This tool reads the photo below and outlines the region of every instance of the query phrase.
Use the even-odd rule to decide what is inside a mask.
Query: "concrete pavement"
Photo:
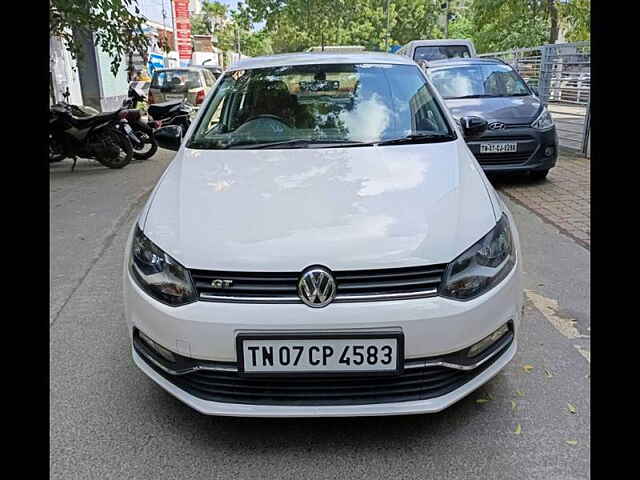
[[[521,204],[504,197],[515,216],[522,242],[527,299],[517,355],[505,371],[467,398],[443,412],[431,415],[380,418],[263,420],[205,417],[185,406],[148,380],[132,363],[122,309],[121,277],[124,241],[143,201],[173,155],[163,150],[150,161],[133,163],[120,172],[86,164],[71,174],[64,173],[66,162],[51,169],[51,221],[52,297],[50,339],[50,477],[63,479],[330,478],[411,478],[590,479],[589,450],[590,442],[589,251]]]

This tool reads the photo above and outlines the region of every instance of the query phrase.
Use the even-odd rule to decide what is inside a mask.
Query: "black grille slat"
[[[439,286],[447,264],[379,269],[339,271],[333,272],[336,282],[338,301],[341,294],[345,295],[344,301],[355,301],[348,296],[357,296],[359,301],[370,295],[374,300],[378,296],[386,294],[400,294],[424,296],[433,294]],[[268,301],[269,297],[277,301],[279,297],[298,298],[298,283],[301,273],[291,272],[239,272],[211,271],[194,269],[190,271],[198,294],[204,294],[201,300],[224,301],[224,297],[233,297],[234,301],[250,302],[253,297],[261,301]],[[232,284],[223,288],[213,287],[212,280],[232,280]]]
[[[526,162],[530,158],[531,154],[530,152],[528,153],[516,154],[512,153],[498,154],[475,154],[476,158],[481,165],[496,165],[517,164],[521,164]]]
[[[397,269],[388,269],[377,271],[349,272],[335,272],[336,281],[351,281],[374,280],[392,278],[411,278],[423,276],[426,277],[435,276],[439,276],[444,272],[445,268],[440,266],[439,268],[417,269],[419,268],[402,271],[393,271]]]
[[[334,379],[330,382],[322,384],[309,384],[303,381],[299,382],[289,381],[285,383],[270,381],[257,382],[249,380],[240,382],[229,379],[222,381],[218,379],[211,379],[203,375],[191,375],[190,379],[193,383],[203,386],[200,388],[228,388],[234,391],[263,390],[267,388],[274,391],[303,391],[307,392],[322,391],[328,388],[336,392],[356,392],[360,390],[366,390],[373,391],[378,389],[401,388],[412,386],[421,386],[430,385],[444,381],[456,376],[452,369],[435,376],[426,379],[423,375],[417,375],[413,378],[407,379],[403,376],[396,378],[389,378],[382,387],[379,381],[362,383],[361,378],[339,382]]]
[[[287,292],[294,293],[297,291],[295,286],[287,285],[267,285],[253,284],[234,283],[233,288],[226,289],[221,293],[230,293],[232,289],[234,293],[241,292],[251,293],[258,292],[270,292],[276,293]],[[210,283],[199,281],[195,281],[196,290],[221,290],[213,288]]]
[[[339,291],[348,291],[357,289],[362,290],[373,289],[371,290],[384,289],[407,288],[420,286],[427,288],[432,288],[440,283],[440,277],[424,280],[391,281],[363,283],[349,283],[345,282],[340,284]]]

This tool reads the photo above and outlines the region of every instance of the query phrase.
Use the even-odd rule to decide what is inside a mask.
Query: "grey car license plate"
[[[238,336],[237,347],[240,371],[245,374],[264,374],[354,373],[397,373],[402,367],[403,336],[399,333],[353,336],[336,334],[332,335],[320,334],[314,336],[296,335],[283,336],[278,334],[263,336]]]
[[[504,153],[517,152],[517,142],[495,142],[491,143],[480,143],[480,153]]]

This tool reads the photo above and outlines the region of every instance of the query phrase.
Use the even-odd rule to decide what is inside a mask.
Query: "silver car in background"
[[[180,68],[157,69],[154,72],[148,95],[149,104],[154,104],[172,101],[180,101],[184,100],[191,105],[198,106],[203,102],[206,95],[215,83],[216,79],[212,73],[203,67],[184,67]]]

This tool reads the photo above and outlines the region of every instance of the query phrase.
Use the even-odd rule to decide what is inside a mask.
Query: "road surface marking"
[[[580,345],[574,345],[574,346],[583,357],[590,363],[590,350],[582,348]]]
[[[581,338],[590,338],[590,336],[581,334],[579,332],[575,326],[576,321],[574,319],[566,317],[562,317],[558,315],[558,301],[543,296],[531,290],[524,289],[526,296],[543,315],[556,329],[568,339]]]

